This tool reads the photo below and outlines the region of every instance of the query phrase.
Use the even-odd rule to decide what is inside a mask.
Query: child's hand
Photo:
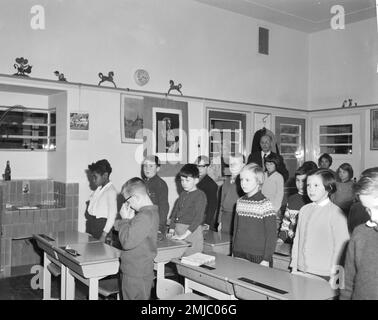
[[[185,232],[185,233],[180,236],[179,235],[175,235],[171,238],[174,240],[182,240],[189,236],[192,233],[188,230],[186,231]]]
[[[124,203],[121,208],[120,211],[120,215],[122,218],[123,219],[132,219],[135,215],[135,210],[132,209],[129,205],[130,204]]]
[[[172,238],[174,234],[174,229],[169,229],[169,231],[167,235],[165,236],[169,239]]]
[[[221,232],[221,229],[222,225],[220,221],[217,228],[218,233],[219,232]]]
[[[269,267],[269,262],[264,260],[260,262],[260,265],[264,266]]]

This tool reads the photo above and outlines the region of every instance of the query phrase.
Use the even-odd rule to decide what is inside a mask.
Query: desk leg
[[[99,279],[97,278],[90,278],[89,281],[89,300],[98,300],[98,293]]]
[[[47,268],[47,267],[50,262],[50,261],[48,258],[46,253],[44,252],[43,272],[43,300],[50,300],[51,298],[51,274]]]
[[[187,278],[185,278],[184,287],[184,292],[187,293],[192,293],[193,291],[190,287],[189,283]]]
[[[66,289],[65,287],[66,293],[66,300],[74,300],[75,298],[75,279],[73,275],[69,272],[68,268],[65,269],[67,269],[65,273],[66,275]]]
[[[67,276],[68,268],[66,268],[62,263],[61,265],[61,300],[66,300],[66,294]]]
[[[165,264],[167,263],[163,262],[159,262],[158,264],[157,262],[157,279],[164,279],[165,277]]]

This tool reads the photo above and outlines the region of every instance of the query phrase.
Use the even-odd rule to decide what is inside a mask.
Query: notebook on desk
[[[181,262],[184,264],[195,266],[199,266],[207,264],[215,261],[215,256],[205,254],[201,253],[197,253],[184,257],[181,258]]]

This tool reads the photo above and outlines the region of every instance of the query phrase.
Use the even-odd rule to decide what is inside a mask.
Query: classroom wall
[[[309,64],[310,68],[309,79],[309,97],[308,104],[310,110],[342,107],[343,100],[350,98],[359,105],[375,104],[378,100],[378,77],[377,73],[378,61],[378,43],[377,22],[376,18],[369,19],[346,25],[344,30],[335,30],[329,29],[309,35]]]
[[[2,0],[0,15],[0,38],[2,42],[0,53],[0,74],[14,74],[13,64],[15,57],[25,56],[33,67],[31,76],[46,79],[57,79],[52,73],[56,70],[63,72],[69,81],[96,84],[100,80],[97,73],[114,71],[117,85],[124,88],[141,89],[133,80],[135,69],[144,68],[149,72],[151,80],[143,89],[150,91],[167,92],[170,78],[183,84],[182,91],[187,95],[305,109],[307,104],[308,62],[308,39],[305,33],[300,32],[216,8],[191,0],[108,0],[91,0],[89,9],[87,0],[64,1],[54,0]],[[270,56],[257,54],[258,25],[270,28]],[[41,4],[45,9],[46,30],[31,30],[30,20],[34,15],[30,13],[31,6]]]

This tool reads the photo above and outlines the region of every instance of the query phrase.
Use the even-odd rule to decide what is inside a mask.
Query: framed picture
[[[181,162],[183,159],[183,126],[182,111],[179,109],[152,108],[152,129],[153,133],[152,148],[154,152],[162,162]]]
[[[378,109],[373,109],[371,110],[370,123],[370,131],[371,129],[370,138],[370,149],[373,150],[378,150]]]
[[[77,130],[88,131],[89,129],[89,113],[85,112],[71,112],[70,115],[70,129],[73,130]]]
[[[143,117],[144,111],[144,98],[137,96],[132,96],[121,94],[121,141],[124,143],[143,143],[143,135],[144,121]]]

